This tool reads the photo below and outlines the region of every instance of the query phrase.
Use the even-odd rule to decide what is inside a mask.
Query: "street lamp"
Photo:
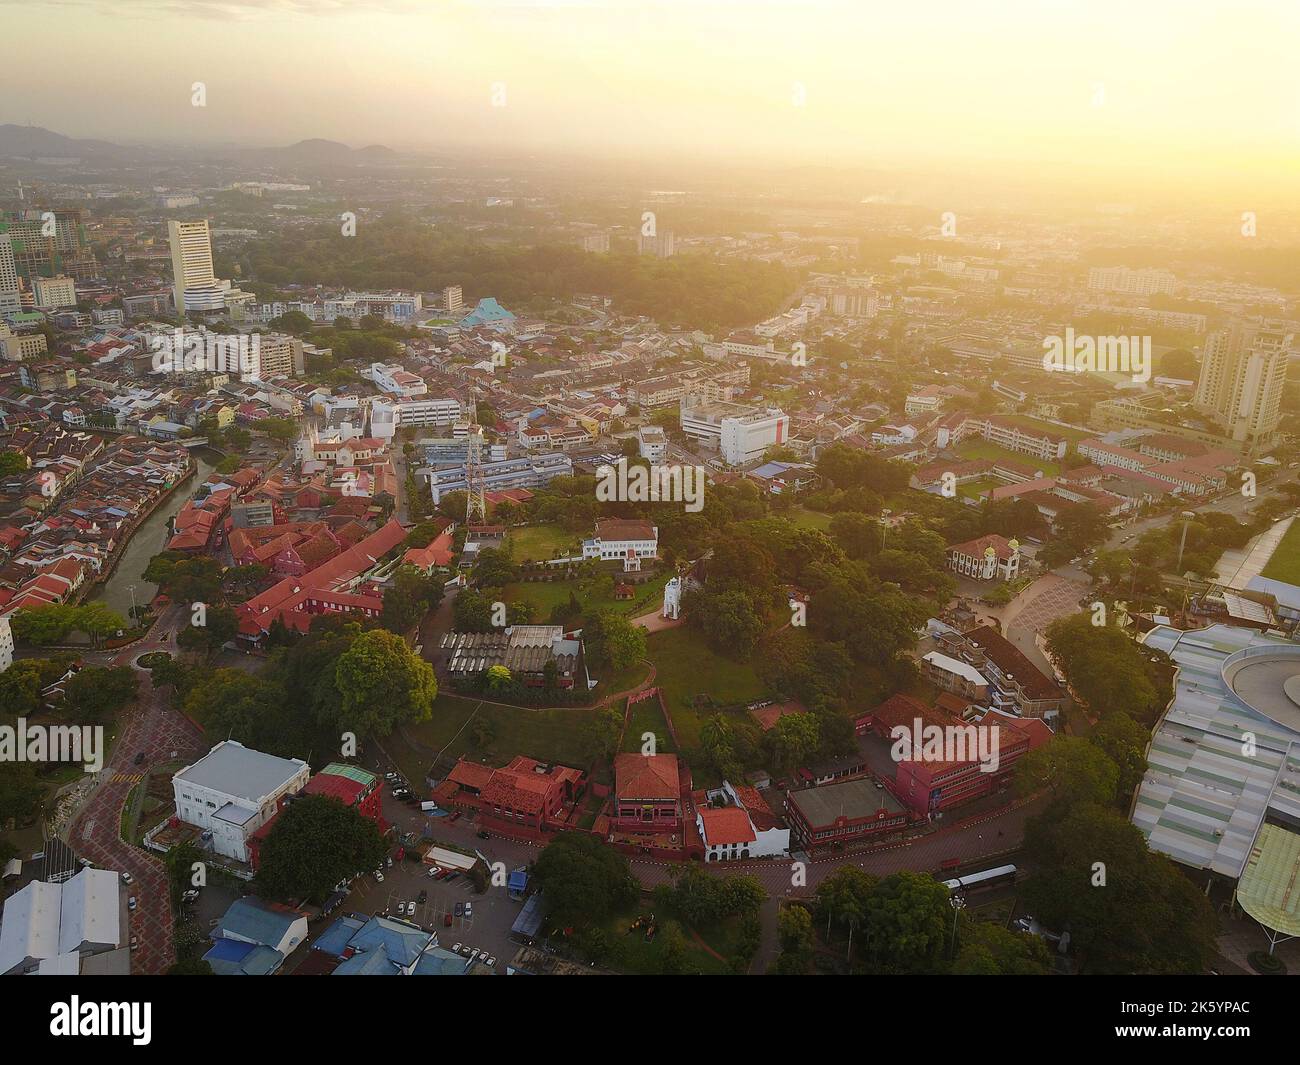
[[[1182,513],[1183,523],[1183,528],[1180,543],[1177,568],[1180,573],[1182,572],[1182,562],[1189,522],[1196,517],[1195,513],[1190,511],[1185,511]]]
[[[948,901],[953,910],[954,915],[953,920],[953,927],[950,950],[950,956],[955,954],[955,940],[958,918],[959,913],[967,906],[963,896],[958,890],[952,893]]]
[[[128,586],[128,590],[131,596],[131,601],[132,605],[131,610],[131,620],[133,623],[138,621],[137,613],[137,609],[134,592],[135,592],[135,585],[133,584]]]

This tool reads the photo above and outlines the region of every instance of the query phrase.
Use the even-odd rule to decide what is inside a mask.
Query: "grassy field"
[[[560,553],[580,554],[582,537],[568,532],[555,525],[544,524],[510,529],[507,535],[514,562],[550,560]]]
[[[554,607],[568,603],[571,593],[578,599],[587,614],[609,609],[634,615],[646,613],[662,602],[662,588],[672,574],[665,568],[653,580],[634,586],[634,599],[629,601],[616,600],[613,595],[614,580],[604,577],[580,580],[537,582],[519,582],[503,588],[504,602],[511,603],[521,601],[532,604],[534,621],[546,624]]]
[[[643,736],[647,733],[652,733],[655,737],[655,753],[676,753],[676,749],[657,700],[652,698],[642,700],[633,706],[631,716],[623,739],[622,752],[633,753],[641,751],[643,744]]]
[[[1296,519],[1290,526],[1282,538],[1268,563],[1261,572],[1262,577],[1292,584],[1300,584],[1300,519]]]
[[[968,460],[978,459],[1007,460],[1042,471],[1045,476],[1055,476],[1061,471],[1058,463],[1007,450],[984,440],[966,440],[954,449],[960,458]]]
[[[798,527],[809,528],[825,532],[828,528],[832,519],[832,515],[810,510],[803,507],[795,507],[785,513],[785,517]]]
[[[556,761],[573,766],[584,766],[586,761],[581,742],[582,726],[591,713],[591,709],[571,708],[536,710],[493,705],[452,695],[440,694],[435,702],[431,720],[408,728],[409,734],[420,744],[434,752],[445,749],[444,760],[466,755],[503,765],[518,753],[546,761]],[[406,746],[397,733],[384,740],[384,745],[412,780],[423,780],[433,754]],[[491,729],[491,737],[481,746],[476,743],[474,725],[480,721]]]
[[[658,931],[653,940],[646,942],[643,928],[630,930],[637,917],[651,912],[647,904],[638,908],[621,913],[609,919],[603,926],[612,948],[609,957],[602,963],[614,969],[635,975],[653,975],[663,972],[664,959],[670,931],[678,933],[684,945],[682,971],[686,974],[721,975],[734,973],[730,964],[716,957],[697,940],[688,926],[671,917],[656,916]],[[701,934],[700,938],[715,952],[725,958],[732,958],[735,949],[739,919],[729,919]]]
[[[979,499],[982,492],[992,490],[1007,483],[995,478],[982,478],[957,485],[957,492],[959,496],[974,499]]]
[[[1005,419],[1025,429],[1049,434],[1067,439],[1071,443],[1076,443],[1080,440],[1088,438],[1090,434],[1084,430],[1072,429],[1025,415],[1007,415]]]
[[[681,745],[688,750],[699,747],[702,716],[690,704],[696,694],[708,694],[721,705],[751,702],[764,697],[768,691],[749,661],[738,661],[721,656],[710,649],[698,632],[684,626],[651,634],[647,639],[647,655],[657,668],[656,683],[663,691],[665,703],[672,717]]]

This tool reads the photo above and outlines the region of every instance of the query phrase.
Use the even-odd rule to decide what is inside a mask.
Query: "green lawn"
[[[613,595],[613,589],[618,577],[603,576],[582,580],[519,582],[506,586],[503,590],[504,601],[508,603],[523,601],[532,604],[534,621],[546,624],[554,607],[568,603],[571,591],[580,603],[585,613],[595,613],[606,609],[633,615],[645,614],[662,603],[662,587],[673,574],[666,568],[645,584],[634,585],[634,599],[629,601],[616,600]]]
[[[657,668],[656,683],[663,691],[664,701],[672,717],[682,747],[688,751],[699,746],[702,716],[690,705],[697,694],[709,694],[718,704],[727,705],[752,702],[769,694],[749,661],[739,661],[721,656],[712,650],[697,631],[687,626],[652,633],[647,639],[647,655]]]
[[[509,529],[507,535],[514,563],[528,561],[544,561],[556,557],[557,553],[580,554],[582,537],[568,532],[553,524],[544,524]]]
[[[1279,543],[1268,563],[1261,572],[1262,577],[1300,586],[1300,519],[1293,521]]]
[[[649,698],[634,704],[628,726],[625,732],[622,750],[626,753],[641,752],[643,745],[643,736],[647,733],[652,733],[655,737],[655,753],[676,753],[676,749],[657,699]]]
[[[690,928],[675,918],[660,916],[655,919],[659,930],[653,940],[646,942],[644,928],[629,930],[637,917],[651,912],[649,906],[644,904],[638,908],[621,913],[603,923],[611,948],[610,955],[601,963],[622,972],[639,975],[654,975],[662,972],[669,929],[678,932],[685,945],[682,966],[684,974],[724,975],[734,973],[729,964],[716,957],[697,941]],[[730,919],[700,935],[702,940],[725,958],[731,957],[737,938],[738,919]]]
[[[959,484],[957,490],[959,496],[978,500],[982,492],[987,491],[1003,486],[1007,483],[996,478],[981,478],[976,480]]]
[[[440,694],[435,702],[431,720],[406,729],[415,740],[433,752],[447,748],[443,759],[454,759],[465,754],[478,759],[485,757],[494,764],[503,765],[518,753],[544,761],[553,761],[576,767],[586,766],[586,760],[581,741],[583,724],[593,712],[589,709],[571,708],[536,710],[493,705],[452,695]],[[406,745],[395,732],[382,743],[411,780],[423,780],[433,755]],[[482,746],[476,745],[471,717],[474,722],[483,721],[491,727],[492,735]]]
[[[1008,415],[1005,419],[1025,429],[1050,434],[1057,437],[1063,437],[1073,444],[1092,435],[1084,430],[1072,429],[1025,415]]]
[[[978,459],[1007,460],[1042,471],[1045,476],[1056,476],[1060,471],[1059,463],[1041,459],[1025,454],[1009,451],[994,444],[980,439],[965,440],[956,447],[955,451],[960,458],[968,460]]]
[[[796,527],[813,529],[825,532],[829,527],[833,516],[801,507],[795,507],[783,514]]]

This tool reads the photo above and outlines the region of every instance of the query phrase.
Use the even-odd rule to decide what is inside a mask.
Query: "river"
[[[136,605],[143,607],[149,603],[157,591],[157,586],[143,580],[141,576],[151,558],[165,548],[168,522],[180,509],[214,468],[213,455],[196,450],[192,453],[196,463],[196,474],[174,491],[132,535],[111,577],[90,596],[90,601],[100,601],[124,617],[129,617],[132,601],[132,584]]]

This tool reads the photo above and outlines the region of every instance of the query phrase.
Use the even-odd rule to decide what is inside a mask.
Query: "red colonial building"
[[[847,844],[904,829],[914,819],[907,809],[888,791],[874,783],[870,778],[862,777],[824,786],[791,791],[786,795],[785,808],[793,842],[808,850]]]
[[[615,780],[614,813],[610,823],[615,832],[639,834],[650,833],[681,833],[682,826],[681,772],[677,756],[670,754],[645,755],[634,753],[618,754],[614,762]]]
[[[534,837],[564,827],[566,807],[570,808],[585,794],[586,776],[581,770],[561,765],[543,763],[518,755],[505,767],[495,768],[461,759],[434,791],[432,796],[442,807],[476,812],[485,827]]]

